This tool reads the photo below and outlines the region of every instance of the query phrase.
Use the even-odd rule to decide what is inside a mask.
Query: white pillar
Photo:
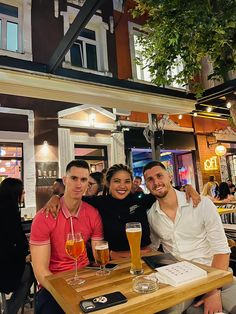
[[[125,160],[124,141],[124,134],[121,132],[117,133],[113,133],[111,136],[111,165],[119,163],[125,164]]]
[[[74,148],[71,139],[70,133],[70,129],[62,128],[58,128],[58,139],[59,163],[59,176],[61,177],[65,174],[65,170],[67,165],[70,161],[74,159]]]

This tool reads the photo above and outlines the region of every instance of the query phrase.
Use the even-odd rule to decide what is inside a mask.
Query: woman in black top
[[[7,302],[7,307],[8,313],[17,313],[19,309],[25,302],[29,289],[33,282],[34,278],[32,268],[30,263],[26,263],[26,257],[28,254],[28,242],[21,225],[21,220],[19,208],[19,204],[22,202],[23,196],[23,184],[21,180],[14,178],[7,178],[1,182],[0,189],[0,230],[1,252],[2,252],[0,262],[0,292],[8,293],[13,292],[11,298]]]
[[[108,169],[106,176],[106,182],[108,190],[108,195],[92,197],[84,197],[83,200],[87,202],[99,210],[99,212],[102,218],[104,231],[104,239],[108,241],[112,257],[116,258],[124,256],[129,256],[129,246],[125,230],[125,224],[128,222],[140,222],[142,226],[142,233],[141,246],[143,250],[148,251],[147,246],[151,243],[149,226],[146,213],[146,210],[150,208],[156,198],[151,195],[144,195],[140,198],[136,195],[131,193],[132,183],[132,172],[128,167],[122,164],[116,164]]]

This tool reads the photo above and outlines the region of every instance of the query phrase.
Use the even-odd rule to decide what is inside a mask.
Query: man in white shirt
[[[198,206],[194,208],[192,203],[186,203],[185,193],[177,191],[171,186],[171,179],[163,164],[157,161],[152,161],[145,166],[143,170],[146,186],[157,199],[148,212],[148,218],[150,226],[152,243],[158,248],[161,243],[165,252],[170,252],[175,256],[202,263],[220,269],[227,270],[229,265],[229,257],[230,251],[221,221],[215,205],[207,198],[204,196]],[[216,289],[208,293],[201,297],[200,301],[194,304],[195,308],[199,309],[199,313],[203,313],[204,306],[204,314],[210,314],[222,312],[222,308],[232,314],[236,313],[236,279],[235,277],[233,283],[220,289]],[[187,314],[194,308],[190,306],[195,300],[189,300],[163,312],[166,313],[181,313],[189,307]]]

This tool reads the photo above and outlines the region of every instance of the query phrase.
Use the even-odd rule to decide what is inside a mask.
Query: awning
[[[128,110],[158,114],[179,114],[190,113],[195,107],[195,101],[184,92],[181,92],[165,89],[163,93],[160,93],[161,88],[127,81],[116,80],[119,84],[113,84],[115,79],[102,77],[96,81],[79,79],[39,72],[22,69],[11,69],[3,66],[0,70],[0,89],[2,94],[30,97],[41,99],[80,104],[87,104],[110,108],[119,108]]]

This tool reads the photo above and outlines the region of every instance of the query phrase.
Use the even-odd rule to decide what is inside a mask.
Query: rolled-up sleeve
[[[217,209],[213,202],[206,197],[201,200],[204,202],[203,207],[204,208],[208,210],[203,210],[204,221],[206,229],[207,235],[207,239],[210,245],[213,255],[218,254],[225,254],[230,253],[230,249],[228,245],[227,239],[225,234],[222,222],[220,216],[217,211]]]

